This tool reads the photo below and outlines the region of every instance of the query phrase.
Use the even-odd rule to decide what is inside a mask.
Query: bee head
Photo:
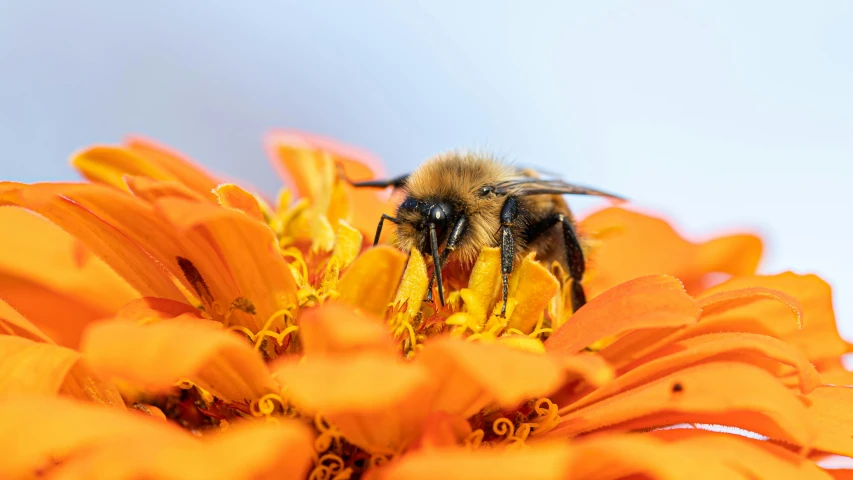
[[[407,228],[403,229],[405,233],[413,236],[414,243],[423,253],[432,254],[429,238],[430,230],[434,229],[439,243],[443,243],[448,234],[448,226],[452,224],[457,215],[456,209],[451,202],[439,200],[420,200],[409,196],[399,206],[397,216]]]

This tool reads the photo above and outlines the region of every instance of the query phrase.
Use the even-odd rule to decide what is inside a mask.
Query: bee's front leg
[[[439,269],[443,268],[449,256],[456,247],[464,233],[468,225],[468,218],[463,214],[459,218],[453,226],[445,247],[440,256],[439,263]],[[434,284],[437,277],[437,273],[433,272],[428,285],[426,301],[432,301]]]
[[[515,240],[512,228],[516,219],[518,212],[518,203],[515,197],[509,197],[505,202],[501,211],[501,268],[502,280],[503,302],[500,317],[505,319],[508,299],[508,276],[512,273],[515,256]]]

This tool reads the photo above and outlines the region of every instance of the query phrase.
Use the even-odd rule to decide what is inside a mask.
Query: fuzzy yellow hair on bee
[[[383,215],[378,224],[374,244],[378,241],[385,220],[397,224],[396,246],[405,252],[414,249],[432,257],[434,268],[428,299],[432,296],[433,284],[437,283],[440,302],[445,304],[441,271],[450,260],[470,265],[485,246],[500,247],[503,288],[503,306],[501,315],[505,314],[508,291],[508,276],[521,257],[533,250],[541,262],[560,261],[572,277],[572,298],[575,311],[585,303],[585,294],[581,284],[585,262],[576,231],[573,215],[562,196],[568,194],[595,195],[619,199],[615,195],[553,179],[545,179],[532,170],[524,170],[502,162],[487,154],[458,151],[451,151],[430,158],[413,172],[393,179],[352,182],[352,186],[370,188],[395,187],[404,191],[405,197],[398,207],[395,216]]]

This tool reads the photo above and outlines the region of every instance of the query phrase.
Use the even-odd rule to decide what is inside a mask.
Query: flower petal
[[[124,180],[127,187],[136,197],[143,199],[149,202],[153,202],[160,198],[167,197],[174,197],[201,202],[207,200],[205,196],[194,191],[178,181],[164,181],[156,180],[146,177],[125,175]]]
[[[742,333],[720,333],[718,334],[707,334],[675,342],[625,367],[625,372],[612,381],[584,396],[569,407],[573,410],[598,402],[603,399],[646,383],[677,372],[689,366],[703,362],[723,360],[745,362],[764,369],[774,375],[780,375],[780,367],[787,366],[800,376],[800,389],[804,394],[811,391],[821,382],[818,372],[797,349],[777,339],[765,335]]]
[[[160,246],[170,252],[174,251],[173,241],[163,234],[163,225],[150,221],[153,211],[140,200],[105,187],[94,185],[62,184],[41,184],[29,185],[4,183],[0,185],[0,205],[17,205],[41,214],[81,241],[122,277],[143,296],[155,296],[177,300],[184,299],[167,272],[150,256],[160,250],[150,248],[155,240],[161,239]],[[141,244],[133,241],[140,238],[149,240]],[[133,230],[122,230],[117,226],[127,226]]]
[[[149,478],[257,479],[304,478],[311,463],[311,434],[304,426],[292,421],[274,424],[266,422],[247,422],[229,429],[228,433],[212,436],[207,442],[176,443],[167,437],[164,442],[156,442],[150,437],[128,439],[123,442],[106,442],[94,448],[76,455],[55,470],[57,478],[107,478],[111,480]]]
[[[774,377],[758,367],[746,364],[730,362],[713,362],[690,367],[632,389],[563,416],[560,424],[546,436],[572,436],[603,428],[625,430],[689,423],[709,423],[733,426],[798,445],[808,445],[817,436],[814,427],[809,421],[806,406]]]
[[[143,297],[130,302],[116,314],[115,319],[141,323],[147,323],[151,321],[172,319],[181,316],[194,316],[200,319],[199,311],[187,303],[166,299],[150,297]]]
[[[252,194],[233,184],[222,184],[215,188],[214,192],[222,206],[243,212],[251,218],[261,222],[264,221],[263,213],[257,200]]]
[[[426,268],[423,257],[417,249],[412,249],[410,253],[407,265],[393,303],[397,305],[404,303],[408,304],[407,311],[413,314],[419,312],[424,299],[427,293],[429,278],[427,277]]]
[[[375,472],[376,479],[387,479],[430,480],[438,478],[445,480],[467,480],[475,478],[486,478],[494,480],[524,479],[535,480],[560,480],[568,478],[571,463],[574,456],[569,445],[560,443],[538,445],[532,448],[513,451],[482,449],[473,452],[463,448],[422,450],[405,456],[392,464]]]
[[[201,167],[183,155],[171,149],[152,140],[137,136],[126,138],[124,142],[128,149],[164,171],[168,171],[171,176],[175,179],[211,201],[217,201],[212,191],[221,182]]]
[[[219,323],[184,317],[142,326],[122,321],[114,321],[95,324],[87,330],[82,343],[82,350],[93,366],[100,372],[137,384],[143,388],[157,391],[171,388],[180,379],[187,378],[220,398],[234,402],[257,398],[275,390],[275,386],[259,353],[255,352],[249,344],[234,334],[223,329]]]
[[[258,330],[282,310],[294,308],[298,305],[296,284],[292,274],[278,249],[275,235],[268,226],[236,211],[213,205],[205,205],[178,199],[162,199],[156,203],[158,209],[182,234],[179,238],[189,258],[208,286],[215,292],[233,292],[231,297],[223,297],[229,293],[213,294],[223,303],[230,304],[240,297],[250,302],[255,312],[245,309],[245,313],[254,313],[254,321],[249,316],[247,327],[254,331]]]
[[[529,254],[522,262],[516,274],[518,278],[517,286],[512,296],[518,301],[508,322],[509,328],[514,328],[526,333],[532,332],[537,322],[542,315],[547,305],[558,291],[560,286],[556,278],[541,264],[535,261],[535,254]]]
[[[393,247],[381,245],[370,249],[359,255],[341,277],[338,284],[339,299],[376,315],[382,315],[394,296],[394,292],[400,282],[406,263],[406,255]]]
[[[307,472],[311,454],[310,434],[303,426],[287,421],[279,424],[255,423],[234,426],[229,432],[200,440],[171,423],[153,420],[146,416],[115,412],[67,400],[21,398],[0,403],[0,442],[11,456],[0,463],[0,478],[26,478],[44,471],[58,478],[120,479],[151,478],[220,478],[302,478]],[[40,419],[39,428],[33,428],[29,423],[34,418]]]
[[[341,303],[331,302],[320,306],[303,310],[299,318],[300,336],[306,355],[341,355],[349,357],[364,352],[385,353],[392,357],[395,353],[395,346],[386,326],[381,318],[356,312],[349,306]]]
[[[811,361],[816,362],[837,357],[850,351],[850,345],[839,336],[833,307],[831,288],[826,282],[814,275],[799,275],[789,272],[777,275],[737,277],[704,292],[699,297],[700,301],[720,292],[758,287],[778,291],[797,300],[802,309],[802,317],[803,325],[801,330],[796,321],[778,322],[779,318],[791,318],[791,302],[757,302],[742,306],[736,305],[724,311],[716,311],[709,315],[704,315],[700,325],[719,330],[723,328],[738,328],[742,331],[747,328],[763,328],[802,350]]]
[[[28,339],[38,342],[53,344],[53,340],[46,335],[35,325],[19,313],[6,302],[0,299],[0,334],[6,334]]]
[[[694,244],[684,239],[664,220],[620,208],[608,208],[591,214],[580,223],[580,228],[600,244],[591,250],[589,257],[590,271],[583,283],[592,297],[630,279],[652,274],[668,274],[680,279],[689,293],[700,291],[708,282],[707,274],[716,272],[734,275],[746,275],[754,273],[761,255],[762,247],[760,239],[752,235],[733,235],[717,238],[702,244]],[[643,244],[651,247],[638,250]]]
[[[281,362],[273,368],[275,378],[279,381],[294,403],[308,413],[320,412],[352,443],[372,453],[388,453],[397,452],[420,436],[430,412],[429,393],[434,387],[425,368],[417,364],[390,362],[387,355],[365,353],[354,357],[344,364],[337,358],[315,357],[300,363],[290,360]]]
[[[333,223],[342,218],[364,233],[373,235],[382,213],[391,213],[392,204],[374,190],[354,188],[339,180],[336,165],[340,165],[347,178],[354,181],[365,180],[384,175],[381,162],[371,154],[320,136],[289,130],[278,130],[266,137],[267,150],[275,168],[287,184],[293,186],[299,196],[310,200],[315,207]],[[382,238],[388,239],[391,230],[386,230]]]
[[[617,286],[595,298],[575,313],[551,335],[545,344],[548,351],[558,351],[568,353],[575,353],[596,341],[614,335],[618,335],[633,330],[688,325],[696,322],[701,311],[695,301],[686,294],[681,283],[676,278],[665,275],[654,275],[635,279]]]
[[[440,388],[435,394],[433,409],[463,416],[467,418],[494,401],[504,407],[513,407],[526,399],[544,397],[553,392],[561,385],[565,377],[560,363],[550,356],[518,350],[499,343],[489,343],[469,342],[453,338],[443,338],[428,343],[417,358],[416,363],[423,365],[430,371],[433,378],[440,379]]]
[[[127,187],[123,179],[124,175],[141,176],[147,177],[157,180],[170,180],[174,178],[169,172],[150,162],[146,158],[120,146],[94,146],[74,154],[71,159],[71,164],[86,178],[93,182],[102,183],[125,191]]]
[[[114,386],[97,378],[76,351],[52,344],[32,341],[24,338],[8,336],[0,336],[0,350],[4,353],[0,358],[0,397],[6,397],[25,394],[34,395],[55,395],[62,393],[77,399],[88,400],[118,408],[124,408],[124,403]]]
[[[831,478],[812,461],[783,447],[770,442],[736,435],[693,428],[680,428],[654,431],[648,434],[674,445],[678,444],[679,449],[692,452],[704,452],[718,461],[728,464],[756,479],[777,480],[787,479],[794,480],[806,479],[827,480]]]
[[[140,295],[108,266],[92,254],[84,245],[60,228],[38,215],[17,207],[0,207],[0,228],[16,234],[0,236],[0,290],[4,299],[62,345],[76,347],[80,333],[85,325],[92,321],[111,316],[125,303]]]
[[[358,230],[352,227],[345,220],[339,220],[336,235],[335,246],[333,252],[333,257],[338,258],[340,263],[340,268],[346,268],[352,263],[361,251],[363,236]]]

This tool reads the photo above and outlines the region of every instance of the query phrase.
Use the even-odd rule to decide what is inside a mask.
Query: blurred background
[[[372,150],[385,160],[391,175],[408,171],[429,155],[457,146],[487,148],[510,159],[551,170],[569,179],[628,195],[641,207],[671,217],[690,238],[699,240],[715,233],[747,229],[763,234],[768,248],[762,271],[816,272],[832,283],[843,335],[853,339],[853,273],[849,185],[853,179],[853,1],[557,2],[453,1],[249,2],[149,0],[142,2],[63,0],[0,0],[0,179],[29,182],[78,178],[66,163],[73,150],[95,143],[116,142],[131,132],[153,137],[186,153],[216,171],[244,179],[272,194],[280,185],[262,151],[261,135],[273,127],[294,128],[326,135]],[[575,197],[569,201],[581,212],[598,204]]]

